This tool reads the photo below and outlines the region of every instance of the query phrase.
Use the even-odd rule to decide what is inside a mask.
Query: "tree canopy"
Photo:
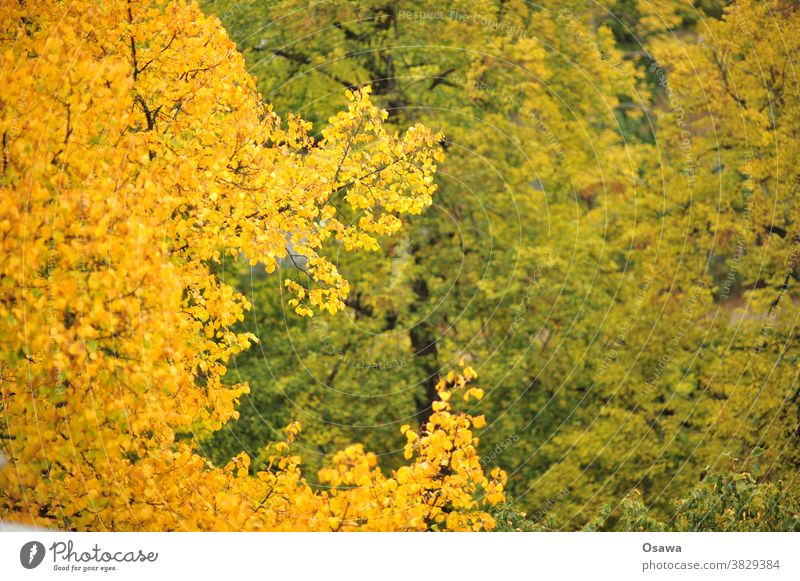
[[[390,453],[389,462],[402,462],[395,424],[426,419],[438,377],[463,356],[478,369],[486,395],[475,408],[489,418],[481,439],[487,456],[507,470],[516,511],[547,514],[555,528],[588,526],[606,506],[618,517],[624,500],[634,489],[659,519],[674,517],[674,499],[686,497],[708,474],[758,472],[758,481],[796,483],[798,399],[795,320],[796,245],[793,241],[797,88],[792,66],[798,55],[797,8],[789,2],[667,3],[618,2],[592,8],[578,2],[447,2],[438,4],[332,1],[313,5],[289,0],[274,3],[207,1],[231,32],[263,90],[280,110],[307,110],[322,122],[345,88],[370,83],[395,128],[421,122],[444,133],[447,156],[435,178],[439,186],[432,210],[409,220],[409,229],[381,255],[343,257],[340,264],[354,290],[346,302],[347,320],[302,321],[284,313],[277,281],[261,281],[242,270],[239,283],[256,306],[246,328],[287,339],[237,357],[237,373],[269,386],[244,399],[241,420],[216,434],[207,453],[224,454],[271,436],[274,418],[301,416],[315,428],[305,443],[320,463],[352,435]],[[385,388],[397,378],[406,389]]]
[[[3,12],[2,124],[4,168],[0,211],[3,247],[0,342],[2,353],[3,451],[11,462],[0,474],[2,514],[26,521],[71,530],[218,530],[222,529],[391,530],[492,528],[493,519],[483,508],[503,500],[503,473],[497,469],[487,478],[477,458],[473,430],[483,418],[450,411],[448,385],[439,383],[437,409],[422,432],[405,428],[407,466],[383,473],[374,454],[355,444],[344,448],[318,476],[326,489],[312,488],[300,472],[300,459],[291,447],[302,425],[290,422],[281,441],[265,444],[257,465],[243,452],[218,468],[196,453],[196,439],[237,417],[236,403],[250,389],[247,383],[223,383],[229,360],[257,339],[234,328],[251,304],[216,271],[225,260],[242,260],[271,273],[288,252],[305,263],[303,280],[285,280],[291,308],[300,316],[341,309],[349,287],[323,249],[328,238],[349,250],[375,250],[376,236],[397,231],[402,214],[415,214],[430,205],[439,137],[418,124],[399,135],[383,128],[384,113],[370,103],[368,89],[347,93],[348,108],[332,116],[319,136],[311,136],[311,123],[295,115],[283,121],[261,100],[240,56],[215,17],[205,17],[193,3],[45,3]],[[469,398],[477,392],[463,386],[475,373],[467,366],[449,385]]]
[[[9,464],[0,470],[0,515],[6,519],[71,530],[785,530],[800,528],[800,386],[797,204],[800,102],[794,64],[800,53],[800,8],[786,0],[605,3],[509,0],[367,1],[135,0],[104,2],[9,2],[0,12],[2,179],[0,183],[0,450]]]

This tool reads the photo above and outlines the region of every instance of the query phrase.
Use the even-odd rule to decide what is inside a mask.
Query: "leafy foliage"
[[[800,531],[800,507],[795,496],[789,495],[780,483],[758,482],[750,473],[727,473],[719,475],[707,477],[692,490],[688,497],[676,503],[675,515],[666,523],[658,522],[651,517],[638,496],[634,494],[622,504],[620,528],[631,531],[665,531],[688,532],[697,531],[720,532]]]
[[[760,484],[784,482],[788,493],[797,495],[797,362],[791,347],[797,333],[795,214],[797,93],[790,71],[799,54],[796,4],[780,1],[700,2],[616,2],[604,9],[575,2],[448,2],[437,4],[333,1],[311,6],[290,0],[270,4],[208,0],[209,9],[221,15],[260,82],[279,109],[293,110],[312,103],[321,123],[345,88],[371,82],[375,99],[389,111],[388,123],[400,128],[419,122],[444,131],[448,155],[436,177],[439,187],[433,210],[410,220],[407,238],[376,257],[354,256],[339,263],[356,290],[346,302],[347,321],[309,323],[281,313],[279,285],[240,273],[240,284],[256,307],[248,328],[287,339],[237,357],[237,372],[266,386],[245,398],[240,421],[217,433],[209,445],[213,457],[272,436],[271,418],[299,414],[314,425],[313,447],[319,464],[353,434],[401,462],[394,424],[425,420],[435,398],[434,385],[450,363],[464,357],[479,370],[487,394],[476,408],[490,419],[481,443],[507,471],[516,513],[547,513],[554,529],[601,527],[596,517],[605,505],[610,516],[633,489],[640,491],[654,519],[668,521],[674,513],[673,499],[686,497],[707,473],[724,475],[762,449]],[[386,389],[389,376],[405,389]]]
[[[204,17],[196,5],[178,1],[163,4],[143,2],[14,4],[4,7],[1,18],[3,92],[0,119],[4,155],[0,231],[4,259],[0,268],[0,346],[2,350],[2,452],[11,462],[0,474],[2,517],[72,530],[350,530],[491,529],[493,519],[481,508],[503,500],[503,472],[485,476],[475,451],[481,417],[452,412],[444,382],[439,387],[436,411],[419,431],[406,430],[405,466],[385,475],[377,466],[377,457],[358,445],[346,447],[318,477],[328,488],[316,490],[305,481],[292,448],[301,424],[291,423],[281,441],[268,447],[258,465],[242,453],[219,469],[195,452],[195,436],[215,431],[239,414],[234,407],[249,385],[222,383],[229,360],[257,338],[233,328],[251,305],[216,272],[221,262],[243,260],[271,272],[292,248],[292,258],[305,261],[305,279],[285,281],[297,315],[340,310],[349,287],[325,252],[325,242],[333,239],[348,250],[375,250],[378,236],[398,231],[401,214],[415,214],[431,204],[438,136],[416,124],[401,135],[384,130],[384,113],[370,103],[368,90],[347,93],[348,109],[332,116],[318,138],[311,137],[311,123],[291,114],[284,123],[262,101],[238,53],[215,17]],[[451,382],[457,389],[467,382],[461,374]]]
[[[798,211],[800,103],[792,66],[800,54],[800,9],[787,0],[610,3],[448,0],[432,10],[427,2],[206,0],[207,17],[195,3],[158,1],[45,2],[5,5],[0,16],[2,179],[0,190],[0,450],[11,462],[0,473],[0,513],[6,518],[74,530],[792,530],[798,527],[800,407],[797,352]]]

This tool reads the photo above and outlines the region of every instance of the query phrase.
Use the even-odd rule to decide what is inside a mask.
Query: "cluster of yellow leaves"
[[[315,140],[309,123],[292,116],[284,123],[262,102],[238,52],[217,21],[186,2],[45,2],[4,4],[0,17],[0,136],[2,140],[2,180],[0,190],[0,334],[0,448],[11,464],[0,472],[0,513],[6,518],[76,530],[371,529],[479,528],[492,526],[475,496],[490,504],[502,498],[502,473],[488,481],[477,460],[469,416],[451,414],[447,406],[438,410],[414,447],[415,463],[391,477],[383,477],[372,456],[356,446],[342,452],[322,476],[333,488],[319,493],[302,478],[298,458],[279,445],[265,470],[252,469],[244,454],[220,470],[195,453],[187,435],[219,428],[237,414],[234,406],[248,385],[226,386],[221,380],[230,357],[248,347],[255,337],[230,330],[250,304],[214,273],[214,263],[242,257],[273,272],[285,258],[288,244],[306,260],[307,286],[289,282],[299,314],[340,310],[349,286],[322,252],[325,241],[337,241],[347,249],[377,249],[377,236],[397,231],[402,213],[417,213],[430,204],[439,136],[418,125],[399,135],[384,131],[384,113],[370,103],[368,89],[349,93],[349,104]],[[288,440],[295,438],[300,425],[292,425]]]

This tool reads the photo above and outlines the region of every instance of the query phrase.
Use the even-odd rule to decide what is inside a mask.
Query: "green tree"
[[[289,337],[237,358],[237,373],[260,387],[243,404],[242,419],[208,445],[227,454],[271,435],[270,421],[298,416],[313,426],[305,443],[322,458],[346,441],[362,440],[396,460],[402,445],[393,426],[426,418],[440,370],[465,357],[477,368],[487,395],[476,408],[490,420],[481,438],[492,459],[508,470],[514,509],[536,515],[545,507],[553,528],[576,528],[592,520],[602,505],[616,506],[636,488],[657,519],[673,513],[672,499],[685,497],[705,476],[763,449],[762,481],[783,479],[791,491],[797,456],[797,360],[790,350],[797,315],[792,288],[797,276],[795,218],[797,92],[791,84],[791,63],[797,58],[797,10],[792,3],[743,1],[721,11],[713,1],[687,10],[682,3],[617,2],[608,11],[578,2],[533,4],[520,1],[444,2],[440,4],[333,1],[310,6],[293,0],[272,3],[208,1],[239,44],[264,93],[281,110],[310,110],[322,125],[346,87],[369,83],[397,129],[419,121],[445,133],[447,158],[437,177],[439,189],[430,212],[410,219],[406,236],[388,244],[381,256],[342,256],[338,266],[356,289],[347,300],[348,321],[302,320],[282,310],[280,282],[256,280],[249,271],[235,273],[255,307],[251,331]],[[386,390],[388,373],[402,389]]]

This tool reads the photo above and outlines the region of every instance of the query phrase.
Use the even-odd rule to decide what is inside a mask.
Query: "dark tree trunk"
[[[421,320],[410,329],[410,333],[413,355],[424,375],[423,384],[425,393],[414,395],[417,409],[417,417],[421,426],[426,424],[432,413],[432,403],[437,400],[437,393],[436,386],[439,380],[439,368],[435,328],[428,320]],[[419,278],[412,284],[416,298],[415,305],[421,305],[426,303],[429,297],[428,285],[423,278]]]

